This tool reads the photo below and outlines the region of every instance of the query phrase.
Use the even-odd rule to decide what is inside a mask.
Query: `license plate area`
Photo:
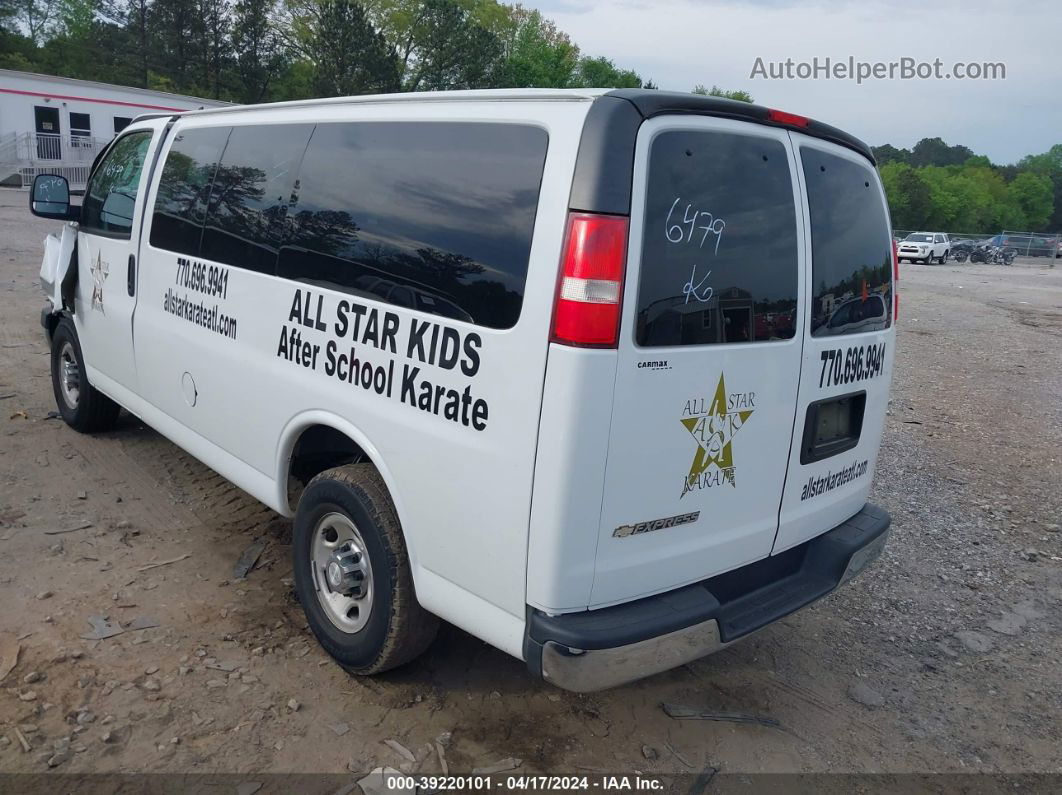
[[[802,465],[813,463],[857,447],[861,433],[866,403],[866,391],[861,391],[810,403],[806,414],[800,460]]]

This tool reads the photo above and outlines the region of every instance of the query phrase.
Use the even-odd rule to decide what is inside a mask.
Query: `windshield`
[[[909,234],[904,240],[904,242],[918,242],[927,243],[932,242],[932,236],[928,234]]]

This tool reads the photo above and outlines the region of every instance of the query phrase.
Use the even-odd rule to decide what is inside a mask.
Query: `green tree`
[[[936,166],[959,165],[965,162],[973,153],[970,149],[964,146],[949,146],[939,137],[925,138],[919,141],[912,150],[908,162],[914,166]]]
[[[878,164],[883,165],[890,163],[908,163],[910,156],[910,152],[905,149],[899,149],[889,144],[885,144],[878,147],[871,147],[873,153]]]
[[[1019,162],[1018,167],[1046,177],[1051,181],[1053,197],[1053,212],[1044,226],[1045,230],[1057,232],[1062,231],[1062,144],[1055,144],[1048,152],[1036,155],[1027,156]]]
[[[312,90],[316,96],[337,96],[396,91],[399,85],[399,63],[393,53],[389,51],[383,38],[370,23],[361,5],[353,0],[290,0],[288,8],[290,15],[286,41],[293,50],[312,65]]]
[[[749,92],[742,90],[724,90],[714,84],[710,89],[706,88],[703,84],[699,84],[694,87],[692,93],[700,95],[718,97],[751,103],[755,101]]]
[[[517,5],[510,10],[510,22],[502,37],[504,49],[504,61],[500,67],[496,84],[500,87],[545,87],[564,88],[571,85],[579,62],[579,50],[565,33],[559,31],[553,22],[544,18],[540,12]]]
[[[1029,171],[1025,171],[1018,174],[1007,187],[1009,200],[1024,213],[1027,228],[1035,231],[1044,229],[1051,217],[1054,209],[1054,187],[1049,177]]]
[[[57,6],[56,0],[10,0],[10,6],[9,17],[13,22],[14,27],[22,32],[35,44],[40,45],[45,42],[55,21]]]
[[[585,56],[579,59],[573,82],[573,87],[593,88],[639,88],[643,83],[635,71],[618,69],[611,59],[603,57],[592,58]]]
[[[58,32],[74,39],[87,40],[92,33],[98,10],[98,2],[94,0],[57,0]]]
[[[911,230],[923,226],[930,212],[931,204],[930,188],[915,169],[904,163],[893,162],[882,165],[879,169],[891,212],[893,225],[897,228]]]
[[[492,85],[502,57],[502,43],[495,34],[479,24],[468,9],[453,0],[424,0],[422,13],[411,31],[411,49],[406,60],[405,87],[409,91],[484,88]]]
[[[158,0],[150,6],[149,26],[150,38],[148,48],[150,69],[158,73],[162,83],[171,86],[170,90],[192,94],[205,93],[198,81],[202,76],[206,36],[204,20],[198,0]],[[149,86],[159,88],[160,81],[153,82],[149,74]]]
[[[275,5],[274,0],[237,0],[233,10],[231,41],[239,92],[237,99],[242,102],[255,103],[264,101],[269,94],[271,85],[281,72],[285,64],[283,45],[272,18]]]

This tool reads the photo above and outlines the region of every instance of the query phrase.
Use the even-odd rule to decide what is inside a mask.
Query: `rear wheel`
[[[362,675],[374,674],[402,665],[422,653],[434,639],[439,621],[417,603],[405,542],[395,509],[382,478],[371,464],[363,463],[329,469],[312,479],[299,501],[293,529],[293,550],[296,590],[311,629],[325,650],[350,672]]]
[[[950,252],[946,250],[939,259],[939,264],[946,264],[949,258]]]
[[[51,373],[54,395],[59,413],[67,424],[79,432],[88,433],[102,431],[113,427],[120,413],[120,406],[92,386],[85,371],[83,355],[73,322],[65,316],[59,323],[52,337],[51,350]]]

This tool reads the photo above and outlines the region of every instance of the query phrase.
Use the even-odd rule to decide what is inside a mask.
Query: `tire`
[[[417,600],[402,530],[392,500],[380,475],[370,463],[358,463],[326,470],[311,480],[298,503],[293,530],[293,552],[296,590],[310,627],[323,648],[349,672],[358,675],[373,675],[403,665],[421,654],[433,641],[440,621],[421,607]],[[344,546],[344,538],[349,544],[346,563],[362,574],[347,582],[357,582],[353,596],[332,588],[328,576],[335,551]]]
[[[950,251],[946,250],[943,255],[939,259],[939,264],[946,264],[949,258]]]
[[[68,426],[82,433],[92,433],[110,429],[115,425],[121,410],[119,405],[93,387],[89,381],[85,372],[83,355],[74,324],[68,317],[64,317],[59,323],[52,337],[50,362],[53,391],[58,411]]]

